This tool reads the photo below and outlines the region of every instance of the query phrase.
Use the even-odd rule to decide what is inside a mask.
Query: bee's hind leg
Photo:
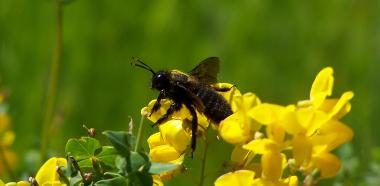
[[[196,148],[196,142],[197,132],[198,124],[197,115],[195,110],[193,106],[189,105],[186,105],[186,106],[190,112],[190,113],[192,116],[192,125],[191,129],[192,131],[191,146],[192,152],[191,154],[191,158],[193,158],[193,154]]]
[[[227,92],[231,90],[233,88],[237,86],[235,85],[230,86],[232,87],[213,87],[214,89],[215,90],[219,92]]]
[[[160,117],[155,123],[153,126],[155,126],[162,123],[163,122],[168,119],[168,118],[172,113],[181,109],[182,105],[183,104],[179,103],[173,102],[168,109],[165,114]]]

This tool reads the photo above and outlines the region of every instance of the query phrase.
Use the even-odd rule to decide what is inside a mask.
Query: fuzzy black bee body
[[[208,85],[199,85],[195,88],[194,92],[202,101],[202,102],[205,107],[204,112],[203,112],[207,118],[208,118],[213,122],[217,124],[232,114],[232,110],[230,104],[226,101],[224,97],[217,93],[217,91],[212,87]]]
[[[211,85],[217,82],[216,76],[219,70],[219,59],[215,57],[211,57],[204,60],[197,66],[194,69],[187,73],[177,70],[160,71],[156,72],[152,70],[149,66],[142,62],[137,60],[140,64],[134,64],[137,66],[148,70],[153,73],[151,84],[152,88],[160,91],[159,95],[156,102],[151,111],[151,114],[157,111],[160,107],[160,100],[166,98],[170,98],[173,102],[164,115],[156,121],[156,124],[160,124],[169,118],[172,113],[181,109],[183,105],[189,110],[192,117],[192,138],[191,147],[194,152],[196,145],[196,137],[198,122],[196,111],[202,113],[211,121],[217,124],[233,113],[230,105],[217,91],[227,91],[232,88],[216,88]]]

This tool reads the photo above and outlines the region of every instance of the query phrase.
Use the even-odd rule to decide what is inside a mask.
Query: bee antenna
[[[132,60],[131,65],[136,66],[149,71],[153,74],[157,74],[155,72],[151,67],[140,60],[138,58],[132,57],[133,62]]]

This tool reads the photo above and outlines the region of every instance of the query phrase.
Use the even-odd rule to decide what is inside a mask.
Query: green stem
[[[208,140],[208,128],[210,127],[207,127],[205,131],[204,149],[204,153],[203,154],[201,168],[200,179],[199,186],[203,186],[204,185],[205,177],[205,172],[207,156],[208,148],[209,143]]]
[[[63,11],[63,0],[56,0],[57,11],[56,24],[55,44],[53,54],[50,72],[49,82],[48,86],[45,109],[43,124],[42,129],[40,153],[40,157],[41,165],[46,157],[49,140],[49,132],[51,124],[53,117],[56,98],[58,80],[59,70],[61,60],[62,50],[62,31],[63,25],[62,27]]]
[[[12,180],[16,180],[16,178],[13,172],[8,160],[6,156],[5,151],[2,145],[0,143],[0,159],[1,159],[4,166],[5,171],[5,173],[6,171]]]
[[[139,127],[137,135],[137,139],[134,150],[135,151],[137,152],[140,147],[140,144],[143,136],[142,134],[143,128],[144,116],[141,116],[140,123],[139,122]]]

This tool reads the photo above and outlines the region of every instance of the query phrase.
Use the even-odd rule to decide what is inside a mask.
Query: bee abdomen
[[[214,90],[210,87],[200,87],[196,94],[202,101],[205,107],[205,109],[204,114],[211,120],[216,123],[219,123],[227,117],[231,115],[233,113],[231,107],[228,102],[224,99],[224,97],[219,94]]]

